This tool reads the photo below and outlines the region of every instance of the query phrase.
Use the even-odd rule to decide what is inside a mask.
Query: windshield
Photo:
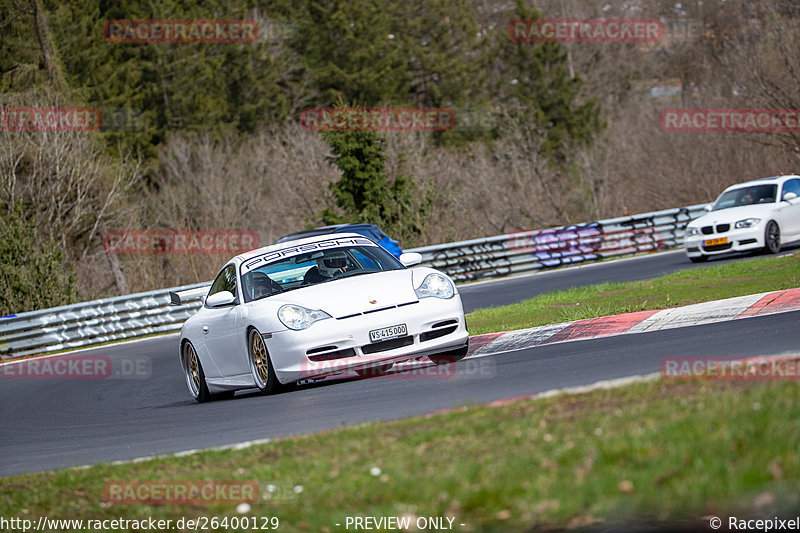
[[[354,276],[392,270],[400,270],[405,268],[396,258],[378,246],[345,246],[304,253],[272,262],[249,271],[242,276],[244,292],[246,302],[252,301],[300,288]]]
[[[757,204],[775,203],[777,194],[777,184],[764,184],[727,191],[722,194],[715,203],[712,209],[714,211],[734,207]]]

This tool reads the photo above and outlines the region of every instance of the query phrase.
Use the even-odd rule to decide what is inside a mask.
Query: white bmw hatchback
[[[179,344],[180,360],[190,394],[199,402],[232,394],[238,389],[257,388],[268,394],[287,383],[324,378],[348,372],[371,375],[385,373],[394,363],[422,360],[444,363],[458,360],[467,354],[468,338],[461,298],[451,278],[429,267],[408,268],[421,262],[421,254],[405,253],[398,259],[368,238],[351,233],[319,236],[273,245],[236,256],[224,266],[212,284],[199,311],[183,324]],[[174,293],[172,302],[181,304],[181,293]]]
[[[715,255],[756,250],[764,250],[770,253],[778,253],[782,245],[800,240],[800,176],[788,175],[750,181],[727,188],[708,209],[708,213],[690,222],[685,229],[685,245],[687,256],[694,262],[704,261]]]

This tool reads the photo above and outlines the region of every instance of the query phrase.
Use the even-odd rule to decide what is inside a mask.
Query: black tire
[[[222,394],[213,394],[209,392],[201,362],[191,342],[187,341],[183,344],[182,351],[181,360],[187,385],[191,396],[198,402],[202,403],[223,397],[228,397],[233,396],[234,391],[230,391]]]
[[[385,374],[393,367],[393,363],[392,363],[364,369],[359,369],[355,370],[356,374],[362,377],[375,377],[380,376]]]
[[[468,350],[468,344],[466,344],[461,348],[442,353],[429,355],[429,359],[434,363],[438,365],[454,363],[466,357]]]
[[[701,256],[689,257],[692,262],[695,263],[700,263],[705,262],[708,260],[708,256],[702,255]]]
[[[280,385],[275,374],[266,345],[260,333],[255,328],[251,328],[248,333],[248,357],[252,375],[257,386],[261,393],[267,395],[275,393],[280,389]]]
[[[778,224],[773,221],[769,221],[765,229],[765,245],[764,250],[766,253],[775,254],[779,253],[781,248],[780,235],[780,230]]]

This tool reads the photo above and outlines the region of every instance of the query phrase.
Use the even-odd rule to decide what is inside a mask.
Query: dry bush
[[[795,134],[669,133],[660,129],[659,112],[662,107],[738,107],[799,108],[800,18],[796,3],[788,0],[730,0],[723,5],[715,2],[658,0],[609,0],[600,4],[565,0],[541,0],[536,3],[546,17],[580,18],[599,17],[664,18],[667,34],[662,43],[568,43],[570,66],[584,81],[580,98],[598,98],[607,127],[590,147],[574,150],[565,170],[548,164],[540,155],[542,134],[509,109],[492,109],[503,136],[496,141],[459,148],[439,146],[430,134],[420,132],[386,133],[389,175],[412,175],[420,194],[431,195],[432,202],[418,241],[400,243],[405,247],[463,240],[521,230],[588,221],[712,201],[724,187],[742,180],[796,171],[799,138]],[[105,156],[91,134],[1,133],[0,162],[4,199],[23,198],[42,231],[57,237],[78,272],[82,297],[122,292],[154,289],[211,279],[229,255],[155,255],[105,256],[98,238],[105,229],[256,230],[262,246],[282,235],[318,224],[316,213],[334,204],[328,185],[339,177],[338,169],[326,163],[330,150],[319,134],[291,124],[242,139],[217,141],[201,137],[172,137],[162,148],[156,189],[144,193],[130,186],[138,180],[136,168]],[[511,0],[480,0],[474,4],[481,17],[481,31],[505,31]],[[650,98],[650,87],[673,84],[678,79],[684,91],[675,99]],[[114,286],[114,260],[121,266]],[[33,102],[8,102],[4,105],[37,105]],[[59,104],[45,98],[38,105]],[[285,58],[288,73],[294,58]]]
[[[607,133],[593,151],[594,169],[606,177],[611,187],[610,196],[604,203],[600,216],[618,216],[712,201],[725,187],[745,180],[787,173],[791,170],[791,155],[784,150],[755,143],[752,134],[736,133],[679,133],[662,131],[659,125],[659,109],[650,102],[643,101],[631,106],[616,121],[611,122]]]
[[[102,233],[105,226],[125,215],[128,194],[138,183],[140,176],[138,164],[106,155],[104,145],[93,131],[16,131],[0,128],[0,175],[2,200],[9,204],[21,199],[27,217],[35,222],[38,234],[59,244],[67,261],[75,266],[79,293],[86,298],[126,289],[125,285],[113,287],[114,280],[108,260],[102,250]],[[58,98],[44,93],[3,96],[2,107],[70,107]]]
[[[430,244],[475,238],[535,227],[542,227],[580,221],[590,212],[583,203],[575,209],[575,195],[584,183],[573,175],[568,175],[549,165],[541,155],[542,133],[530,124],[516,119],[513,113],[506,113],[500,119],[504,124],[505,138],[491,145],[475,145],[462,149],[436,147],[428,135],[417,133],[393,133],[387,135],[387,146],[390,159],[389,167],[413,175],[421,190],[430,190],[433,194],[433,203],[419,244]]]
[[[279,237],[314,224],[313,216],[330,202],[328,183],[338,178],[337,171],[325,161],[330,150],[318,134],[291,125],[282,129],[261,133],[239,141],[213,141],[208,138],[175,137],[162,149],[159,189],[143,198],[144,214],[138,222],[122,229],[143,230],[256,231],[260,247],[269,244]],[[144,290],[210,280],[229,258],[229,254],[163,254],[159,255],[130,255],[121,257],[125,274],[133,290]]]
[[[719,98],[729,103],[733,102],[738,107],[800,110],[800,95],[797,90],[800,80],[800,7],[795,0],[757,0],[749,2],[738,0],[729,6],[734,17],[717,15],[707,21],[713,36],[713,51],[718,60],[718,84],[723,91]],[[800,156],[800,132],[794,131],[773,133],[768,135],[750,136],[751,142],[779,147],[793,154],[796,158]]]

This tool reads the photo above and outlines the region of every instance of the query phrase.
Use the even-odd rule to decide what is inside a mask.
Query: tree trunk
[[[55,55],[50,33],[41,0],[30,0],[33,8],[34,23],[36,34],[43,59],[50,83],[56,88],[63,88],[63,80],[61,79],[60,72],[56,63]]]

